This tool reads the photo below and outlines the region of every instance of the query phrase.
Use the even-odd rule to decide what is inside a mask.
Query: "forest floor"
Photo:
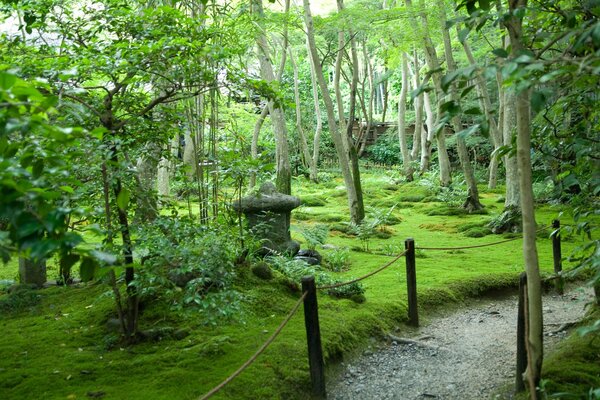
[[[283,258],[270,262],[273,278],[265,281],[252,272],[254,262],[237,266],[233,283],[239,309],[235,314],[211,323],[202,308],[186,307],[178,311],[160,297],[147,304],[140,320],[140,330],[169,329],[189,334],[183,338],[164,336],[123,348],[109,322],[117,315],[109,286],[101,280],[70,286],[10,293],[9,286],[18,277],[16,259],[0,268],[0,399],[66,399],[195,400],[219,384],[256,352],[283,321],[301,296],[298,284],[282,272],[290,261]],[[464,193],[459,187],[439,191],[434,179],[397,183],[397,171],[369,170],[362,175],[368,223],[381,222],[372,234],[361,238],[350,230],[345,190],[341,178],[333,173],[323,173],[319,185],[295,178],[293,194],[301,198],[303,205],[292,212],[292,237],[308,248],[306,233],[322,224],[330,231],[324,246],[317,247],[325,263],[318,271],[342,282],[374,272],[404,250],[405,239],[413,238],[418,248],[416,255],[419,308],[425,329],[413,334],[434,336],[424,343],[440,347],[436,356],[421,354],[439,364],[450,347],[455,323],[471,316],[478,329],[494,322],[506,322],[509,335],[515,330],[512,314],[493,308],[501,314],[486,314],[486,302],[482,309],[450,318],[440,332],[428,333],[428,321],[440,321],[443,316],[490,292],[516,288],[523,267],[521,235],[493,235],[487,224],[503,210],[503,189],[489,190],[481,185],[481,200],[487,209],[480,214],[468,214],[460,208]],[[401,260],[361,282],[364,290],[363,303],[319,291],[319,317],[327,377],[337,370],[341,362],[370,346],[375,353],[376,339],[389,332],[404,337],[412,332],[393,330],[407,321],[405,261]],[[304,322],[301,309],[258,360],[217,394],[214,399],[308,399],[310,383]],[[555,383],[551,390],[581,393],[600,386],[600,342],[588,340],[571,343],[555,364],[544,364],[544,377]],[[566,205],[538,204],[535,217],[540,229],[537,241],[542,276],[547,279],[554,273],[549,224],[559,216],[564,227],[574,223],[571,209]],[[567,257],[587,240],[572,230],[562,232],[563,269],[567,273],[578,264]],[[507,370],[500,370],[503,381],[509,381],[514,360],[512,346],[506,353]],[[436,388],[428,386],[414,393],[441,396],[453,381]],[[56,279],[58,262],[48,260],[48,279]],[[348,387],[349,398],[369,399],[352,385]],[[421,352],[399,344],[391,350]],[[391,384],[396,378],[389,373],[380,375]],[[462,338],[461,343],[475,345],[474,340]],[[345,254],[346,262],[333,267]],[[484,248],[465,249],[469,244]],[[448,359],[453,370],[459,365]],[[435,251],[431,247],[453,249]],[[475,376],[464,380],[481,381]],[[359,377],[353,377],[353,383],[360,383]],[[361,367],[360,376],[369,368]],[[395,398],[410,399],[407,394]]]
[[[476,299],[470,299],[460,308],[431,315],[423,326],[417,329],[409,330],[405,327],[389,336],[387,342],[375,345],[353,360],[342,364],[341,370],[330,380],[329,398],[337,400],[356,399],[401,399],[405,400],[432,399],[512,399],[514,395],[516,348],[517,295],[504,292]],[[543,299],[544,321],[544,342],[546,354],[551,353],[558,343],[567,336],[568,328],[584,316],[586,307],[593,295],[591,291],[579,287],[569,291],[562,296],[552,293],[545,294]]]

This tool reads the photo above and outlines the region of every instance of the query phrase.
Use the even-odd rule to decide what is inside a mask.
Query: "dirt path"
[[[470,399],[511,398],[494,395],[503,386],[515,384],[515,358],[517,295],[507,297],[472,300],[464,307],[445,315],[432,316],[419,330],[395,333],[398,337],[418,339],[423,345],[407,344],[396,342],[375,346],[356,359],[344,365],[340,374],[328,383],[328,398],[339,400],[393,399],[402,400],[427,399]],[[562,296],[549,294],[544,297],[545,348],[546,352],[566,335],[565,331],[558,332],[563,324],[578,320],[583,316],[585,304],[591,299],[591,291],[573,290]]]

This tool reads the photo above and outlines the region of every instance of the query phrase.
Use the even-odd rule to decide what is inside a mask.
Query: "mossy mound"
[[[306,206],[313,207],[322,207],[327,205],[327,200],[323,196],[313,195],[308,195],[306,196],[302,196],[301,199],[301,204]]]
[[[252,266],[252,273],[256,276],[264,280],[270,280],[273,278],[273,274],[269,266],[266,262],[262,261],[258,262]]]

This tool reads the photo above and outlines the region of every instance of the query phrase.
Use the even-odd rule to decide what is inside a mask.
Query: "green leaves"
[[[4,72],[0,72],[0,89],[7,90],[9,89],[14,85],[17,80],[16,76]]]
[[[126,211],[130,200],[130,196],[131,194],[129,190],[125,188],[122,188],[117,197],[117,204],[118,206],[121,210]]]

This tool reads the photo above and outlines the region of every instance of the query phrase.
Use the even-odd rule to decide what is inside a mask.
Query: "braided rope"
[[[221,390],[254,362],[276,338],[294,315],[295,314],[307,295],[306,291],[297,301],[286,317],[274,332],[261,347],[257,350],[253,356],[248,359],[248,360],[226,379],[203,396],[198,399],[200,400],[204,400],[208,399]]]
[[[443,251],[460,250],[487,247],[505,243],[521,239],[523,238],[520,236],[513,238],[507,239],[495,242],[487,243],[483,244],[466,246],[454,247],[415,247],[415,249],[422,250],[436,250]],[[536,231],[536,234],[548,228],[548,226],[543,226]]]
[[[389,267],[406,254],[406,250],[397,256],[392,260],[386,264],[379,268],[363,276],[346,282],[342,282],[330,285],[318,286],[317,289],[322,290],[327,289],[331,289],[351,284],[363,280],[380,272]]]

